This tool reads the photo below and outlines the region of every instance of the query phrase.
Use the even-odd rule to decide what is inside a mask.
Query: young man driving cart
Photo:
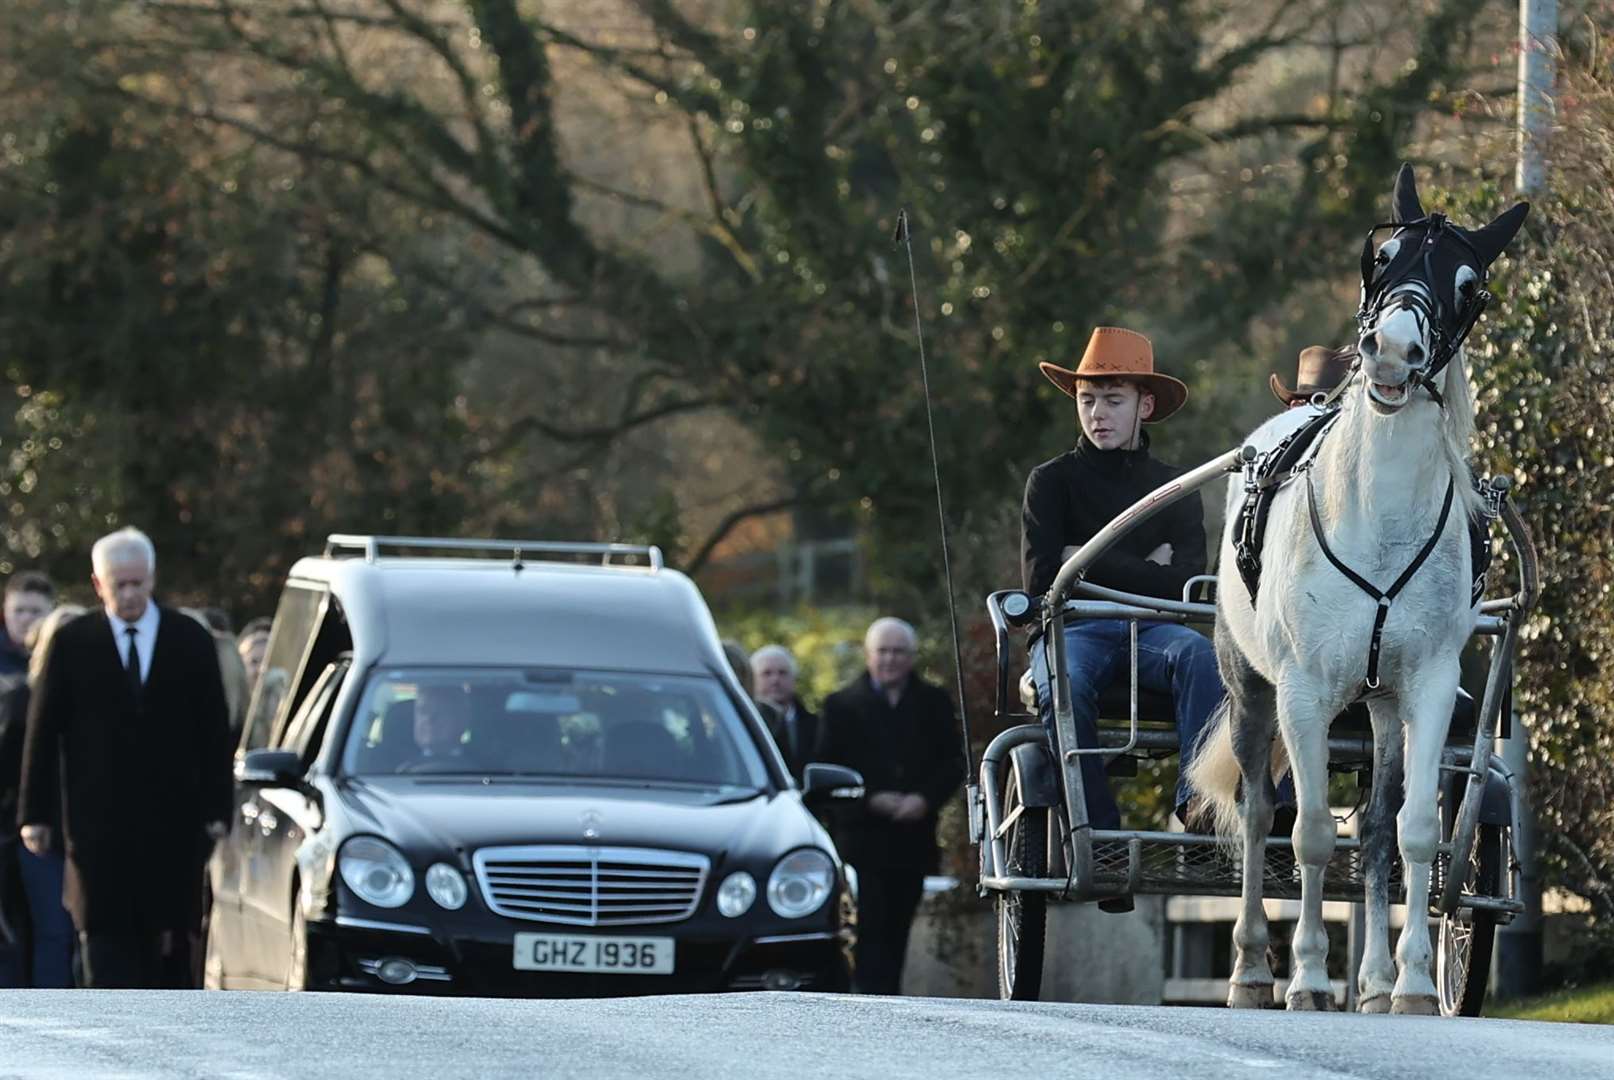
[[[1186,402],[1186,384],[1156,371],[1150,339],[1126,328],[1096,328],[1075,371],[1042,361],[1040,371],[1075,402],[1079,429],[1076,447],[1036,467],[1028,477],[1023,508],[1022,568],[1024,589],[1035,598],[1046,593],[1066,558],[1135,502],[1183,471],[1151,456],[1145,425],[1163,422]],[[1132,530],[1092,566],[1085,579],[1093,584],[1160,599],[1181,600],[1186,581],[1205,572],[1207,551],[1202,498],[1194,492]],[[1181,750],[1180,763],[1183,776],[1205,726],[1225,693],[1211,641],[1190,628],[1172,623],[1142,622],[1138,628],[1138,687],[1171,694]],[[1097,746],[1098,695],[1114,680],[1129,678],[1129,623],[1125,619],[1068,620],[1064,633],[1076,730],[1081,747]],[[1081,758],[1088,818],[1095,829],[1119,829],[1120,815],[1099,755]],[[1044,643],[1034,639],[1030,647],[1040,718],[1052,737],[1053,713]],[[1190,789],[1182,778],[1175,793],[1176,814],[1193,831],[1209,831],[1188,817]]]

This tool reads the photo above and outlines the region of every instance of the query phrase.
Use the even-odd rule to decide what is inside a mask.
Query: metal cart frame
[[[1158,622],[1211,626],[1215,617],[1214,604],[1140,596],[1091,585],[1082,579],[1088,568],[1130,530],[1163,509],[1219,478],[1245,470],[1258,456],[1252,447],[1239,447],[1187,473],[1141,498],[1068,558],[1042,602],[1014,590],[993,593],[986,602],[997,641],[997,719],[1022,721],[991,740],[969,793],[972,836],[980,851],[980,892],[995,896],[1002,917],[1007,906],[1042,912],[1047,901],[1088,901],[1139,894],[1240,895],[1240,868],[1213,836],[1157,831],[1094,829],[1088,819],[1080,766],[1083,755],[1163,754],[1178,750],[1176,730],[1151,730],[1140,726],[1136,645],[1139,624]],[[1492,932],[1523,909],[1511,825],[1522,817],[1516,779],[1494,751],[1496,739],[1507,735],[1514,647],[1519,629],[1538,596],[1538,568],[1528,529],[1507,498],[1510,483],[1497,477],[1482,489],[1517,554],[1520,586],[1511,596],[1483,601],[1475,634],[1495,638],[1483,697],[1476,712],[1471,742],[1449,741],[1442,758],[1442,836],[1432,873],[1431,916],[1442,920],[1438,961],[1443,1012],[1476,1014],[1483,996]],[[1083,749],[1077,742],[1062,632],[1069,619],[1126,619],[1132,631],[1128,725],[1100,724],[1100,746]],[[1041,629],[1037,647],[1046,648],[1054,708],[1053,746],[1036,715],[1010,706],[1011,632],[1036,625]],[[1007,941],[1013,928],[999,917],[1000,984],[1004,997],[1035,999],[1041,970],[1042,924],[1029,927],[1039,941]],[[1361,840],[1340,838],[1324,879],[1325,899],[1363,902]],[[1268,841],[1264,897],[1299,897],[1299,878],[1289,837],[1273,837]],[[1331,735],[1330,761],[1370,770],[1373,754],[1371,733]],[[1391,889],[1401,888],[1397,859]]]

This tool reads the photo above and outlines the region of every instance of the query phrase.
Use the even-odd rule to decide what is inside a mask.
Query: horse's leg
[[[1301,914],[1293,936],[1291,980],[1285,996],[1288,1009],[1318,1011],[1332,1009],[1334,1002],[1326,967],[1328,940],[1322,913],[1324,871],[1335,849],[1336,825],[1328,802],[1327,737],[1332,715],[1316,694],[1287,685],[1279,687],[1278,714],[1296,790],[1298,817],[1291,837],[1302,880]]]
[[[1405,799],[1398,816],[1398,833],[1406,891],[1407,915],[1396,949],[1399,972],[1392,994],[1392,1011],[1398,1013],[1437,1014],[1438,1002],[1430,968],[1432,949],[1427,917],[1432,864],[1439,840],[1437,793],[1440,760],[1448,731],[1452,705],[1458,687],[1459,671],[1455,658],[1448,664],[1430,664],[1421,669],[1416,684],[1401,692],[1401,716],[1406,738]]]
[[[1273,1008],[1273,975],[1268,961],[1269,931],[1263,900],[1265,849],[1274,814],[1270,775],[1271,749],[1276,727],[1274,691],[1231,642],[1231,633],[1217,636],[1218,661],[1229,696],[1231,742],[1240,773],[1242,794],[1239,806],[1242,863],[1241,908],[1233,929],[1234,965],[1229,981],[1229,1008]]]
[[[1396,970],[1389,948],[1389,889],[1390,863],[1396,830],[1395,816],[1401,805],[1403,779],[1402,734],[1399,711],[1382,699],[1369,703],[1374,739],[1373,779],[1366,812],[1361,822],[1361,840],[1365,882],[1365,940],[1358,982],[1360,1012],[1381,1013],[1389,1011]]]

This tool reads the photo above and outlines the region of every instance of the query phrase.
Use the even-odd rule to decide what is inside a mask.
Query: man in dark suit
[[[823,760],[823,727],[818,716],[809,710],[795,692],[799,666],[789,650],[778,644],[768,644],[759,649],[749,657],[756,702],[772,706],[774,715],[769,717],[771,733],[783,754],[792,775],[801,783],[805,764]]]
[[[152,602],[156,555],[146,535],[130,527],[102,538],[93,548],[91,580],[104,608],[68,623],[57,633],[29,708],[18,817],[25,846],[40,855],[58,843],[49,824],[59,808],[66,865],[64,902],[80,935],[85,984],[91,988],[163,986],[166,972],[189,970],[187,953],[200,924],[202,872],[212,841],[224,835],[233,800],[227,706],[213,639],[206,628],[183,614]]]
[[[881,618],[871,625],[865,637],[866,673],[824,701],[825,759],[857,769],[864,777],[867,794],[864,812],[838,830],[837,845],[857,871],[859,887],[856,983],[862,993],[898,994],[910,927],[922,895],[924,877],[938,866],[936,827],[940,807],[955,793],[964,775],[953,703],[946,692],[913,674],[917,640],[912,626],[896,618]]]

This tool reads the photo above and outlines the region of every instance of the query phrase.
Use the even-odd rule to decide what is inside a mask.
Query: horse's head
[[[1362,289],[1358,315],[1360,360],[1367,397],[1372,408],[1383,415],[1397,412],[1411,400],[1414,389],[1422,385],[1437,402],[1443,400],[1435,384],[1491,297],[1486,288],[1488,269],[1520,228],[1530,206],[1519,203],[1482,228],[1471,231],[1451,223],[1443,214],[1426,212],[1419,199],[1410,165],[1402,164],[1394,186],[1394,221],[1371,229],[1364,244],[1361,263]]]

